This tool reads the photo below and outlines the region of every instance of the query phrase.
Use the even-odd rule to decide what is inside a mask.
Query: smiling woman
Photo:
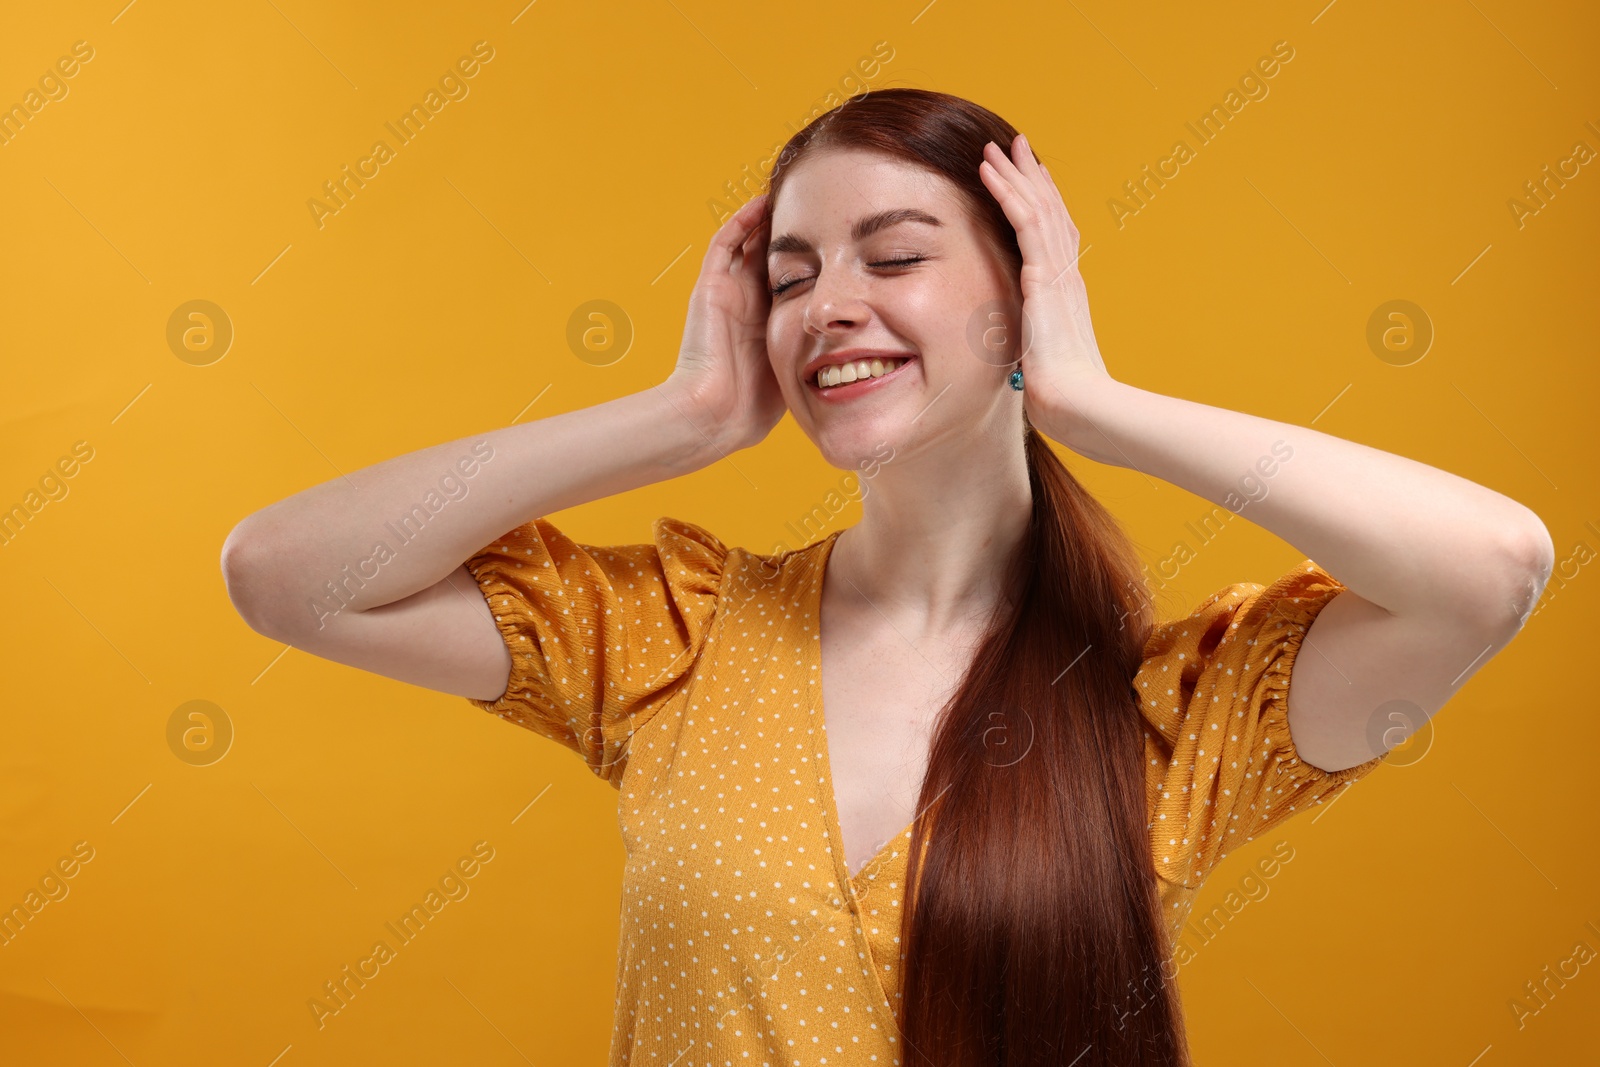
[[[736,212],[714,235],[692,292],[676,369],[655,389],[471,438],[496,456],[464,498],[366,584],[362,603],[316,629],[292,610],[320,577],[360,551],[375,522],[405,506],[468,441],[441,444],[309,489],[240,522],[223,548],[230,595],[251,625],[314,654],[446,692],[568,748],[617,790],[625,863],[611,1062],[1146,1067],[1189,1062],[1175,975],[1182,927],[1199,888],[1232,851],[1371,773],[1404,737],[1368,725],[1398,700],[1430,716],[1522,626],[1554,559],[1544,526],[1524,506],[1454,475],[1315,431],[1148,392],[1111,379],[1093,336],[1074,226],[1050,175],[1010,124],[969,100],[919,89],[870,91],[814,121],[783,150],[765,193]],[[661,516],[641,544],[583,545],[547,520],[549,513],[700,469],[766,437],[787,410],[829,464],[848,471],[883,453],[860,522],[791,552],[751,553],[686,520]],[[1306,556],[1268,584],[1232,582],[1177,619],[1158,621],[1140,589],[1141,561],[1116,520],[1071,474],[1046,437],[1089,459],[1137,468],[1222,506],[1263,456],[1284,456],[1248,514]]]
[[[1015,329],[981,352],[966,347],[977,310],[999,308],[1002,325],[1021,322],[1024,259],[1016,234],[979,168],[987,141],[1011,142],[1014,131],[977,105],[936,94],[899,90],[871,95],[818,129],[773,177],[768,267],[774,304],[767,321],[768,353],[795,419],[835,466],[880,434],[896,441],[898,464],[881,506],[834,543],[821,601],[823,661],[842,663],[841,684],[824,674],[829,761],[848,866],[876,864],[892,884],[917,887],[894,913],[904,958],[884,961],[896,979],[896,1019],[906,1063],[979,1063],[1081,1058],[1080,1064],[1181,1063],[1184,1044],[1174,983],[1163,973],[1173,917],[1185,912],[1198,830],[1185,828],[1184,850],[1162,849],[1163,881],[1150,845],[1144,769],[1171,765],[1156,726],[1165,701],[1142,712],[1133,684],[1152,625],[1146,605],[1129,599],[1138,576],[1136,555],[1107,515],[1028,424],[1024,402],[1005,380],[1022,358]],[[887,376],[832,389],[811,384],[817,369],[870,354],[907,360]],[[1158,977],[1137,1014],[1102,992],[1134,988]],[[911,643],[908,657],[871,617],[878,608]],[[950,551],[900,554],[936,529]],[[950,499],[986,519],[961,523],[940,515]],[[894,861],[876,859],[877,844],[905,826]],[[1189,799],[1190,784],[1155,779],[1149,786]],[[983,991],[952,1006],[946,989]],[[1181,667],[1174,649],[1159,668]],[[990,1050],[961,1060],[957,1049]]]

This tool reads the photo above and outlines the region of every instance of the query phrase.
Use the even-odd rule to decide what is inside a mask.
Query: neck
[[[1031,521],[1032,503],[1024,449],[1014,443],[1006,448],[968,451],[952,463],[949,456],[899,457],[878,473],[863,501],[863,520],[840,534],[829,557],[828,578],[841,597],[879,612],[909,640],[957,632],[983,623],[1001,597],[1001,583],[1012,555],[1019,550]]]

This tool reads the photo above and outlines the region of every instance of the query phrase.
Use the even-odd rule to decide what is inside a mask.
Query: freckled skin
[[[943,441],[968,440],[975,434],[1020,435],[1020,411],[1003,382],[1011,369],[980,360],[968,347],[966,334],[973,312],[988,300],[1008,300],[1020,310],[1020,292],[978,226],[968,217],[956,188],[940,175],[874,151],[829,149],[808,157],[791,170],[773,206],[772,235],[801,235],[818,250],[814,253],[787,252],[768,257],[771,284],[803,279],[774,298],[767,322],[767,353],[785,400],[799,425],[833,467],[852,469],[881,441],[893,441],[899,463]],[[823,403],[800,378],[805,361],[815,353],[848,347],[912,350],[919,356],[895,386],[841,405]],[[849,229],[859,217],[890,208],[919,208],[941,220],[939,228],[913,222],[888,227],[856,243]],[[872,267],[872,263],[913,255],[929,257],[915,265]]]

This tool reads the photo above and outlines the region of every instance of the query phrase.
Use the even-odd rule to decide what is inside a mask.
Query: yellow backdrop
[[[6,619],[4,741],[0,746],[0,904],[14,916],[0,945],[0,1061],[90,1064],[601,1063],[610,1037],[621,861],[613,792],[556,745],[446,696],[314,658],[252,633],[228,603],[217,558],[242,516],[317,482],[434,443],[601,402],[660,382],[673,367],[688,294],[718,217],[755,193],[776,147],[818,110],[870,85],[928,87],[975,98],[1029,132],[1079,223],[1096,330],[1112,375],[1142,387],[1308,426],[1442,467],[1527,503],[1548,523],[1558,570],[1523,634],[1443,710],[1429,739],[1325,808],[1234,854],[1205,887],[1181,980],[1201,1063],[1542,1065],[1592,1053],[1600,934],[1590,763],[1600,732],[1586,655],[1600,621],[1600,513],[1592,445],[1599,126],[1594,10],[1586,5],[1233,3],[1175,12],[1094,1],[997,9],[963,2],[753,6],[734,2],[334,5],[103,0],[9,9],[0,45],[0,196],[4,197],[0,585]],[[765,444],[689,476],[550,517],[586,543],[639,543],[663,513],[699,522],[728,542],[767,551],[842,484],[787,417]],[[1272,580],[1302,555],[1247,520],[1206,527],[1211,503],[1136,473],[1067,458],[1136,536],[1172,615],[1233,580]],[[311,1006],[381,939],[403,947],[334,1012]],[[605,300],[627,348],[569,342],[575,312]],[[386,930],[432,891],[438,914],[407,942]],[[860,503],[847,498],[831,522],[856,522]]]

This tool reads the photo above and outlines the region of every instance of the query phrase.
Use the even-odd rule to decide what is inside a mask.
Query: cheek
[[[793,310],[793,304],[773,305],[766,318],[766,342],[769,358],[776,368],[785,361],[793,358],[798,349],[805,343],[805,333],[799,312]]]
[[[807,340],[798,313],[791,314],[787,308],[774,307],[768,317],[766,327],[766,346],[768,363],[789,408],[793,410],[803,395],[803,386],[797,379],[796,365],[807,354],[804,350]]]
[[[967,349],[967,333],[971,314],[967,307],[967,299],[940,286],[908,287],[891,302],[882,305],[880,310],[889,329],[905,343],[921,353],[924,364],[923,373],[940,382],[975,380],[982,377],[986,369]]]
[[[931,340],[948,337],[950,329],[965,325],[968,305],[977,305],[973,293],[984,288],[980,282],[948,267],[941,271],[926,266],[914,276],[901,279],[882,292],[883,310],[886,316],[893,315],[905,328]]]

